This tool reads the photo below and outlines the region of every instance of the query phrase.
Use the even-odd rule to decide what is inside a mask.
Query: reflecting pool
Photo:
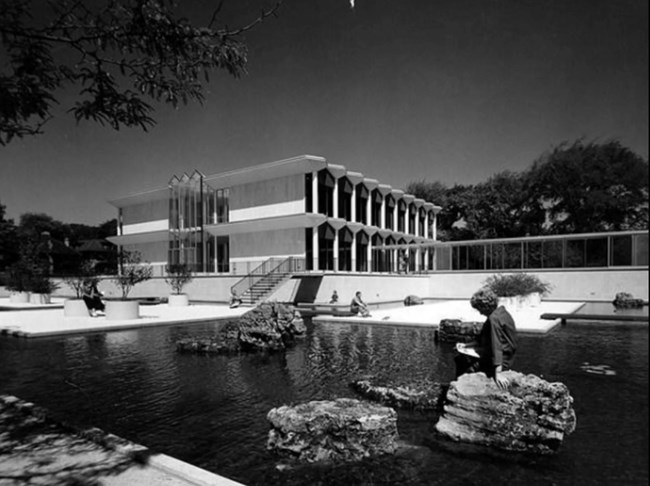
[[[514,454],[494,453],[485,448],[451,444],[433,438],[431,415],[415,412],[399,412],[398,427],[401,440],[420,447],[398,457],[333,468],[305,467],[278,472],[275,459],[265,449],[268,426],[265,416],[271,408],[284,404],[354,395],[347,383],[362,374],[376,374],[396,378],[430,378],[444,382],[453,378],[453,344],[435,342],[433,329],[321,323],[308,324],[308,337],[283,355],[200,356],[175,353],[175,341],[183,337],[209,335],[222,323],[197,324],[34,340],[0,337],[0,393],[13,394],[48,408],[59,418],[83,426],[96,426],[248,485],[291,484],[394,484],[433,485],[512,484],[545,485],[648,484],[648,323],[620,324],[571,322],[543,336],[522,335],[515,370],[540,375],[547,380],[564,382],[571,391],[577,416],[577,428],[554,457],[533,458]]]

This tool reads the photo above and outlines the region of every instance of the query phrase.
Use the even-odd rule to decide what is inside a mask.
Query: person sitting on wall
[[[231,308],[235,308],[239,307],[242,303],[242,299],[238,296],[237,292],[233,289],[231,289],[231,293],[229,303],[229,307]]]
[[[330,304],[334,304],[338,303],[339,299],[339,298],[338,294],[336,290],[334,290],[329,302]]]
[[[370,317],[370,315],[367,304],[362,300],[361,293],[360,291],[357,291],[354,298],[352,300],[350,306],[350,311],[356,315],[361,315],[361,317]]]
[[[91,317],[96,317],[103,314],[105,309],[105,305],[101,299],[102,293],[98,289],[97,282],[93,280],[85,283],[83,289],[82,297],[90,313]]]
[[[499,388],[506,389],[510,381],[500,373],[509,370],[512,366],[517,346],[517,332],[513,318],[503,306],[498,306],[498,296],[489,289],[481,289],[471,297],[470,304],[487,318],[481,329],[477,342],[468,343],[457,343],[456,348],[459,353],[455,358],[456,368],[456,378],[463,374],[481,371],[493,379]]]

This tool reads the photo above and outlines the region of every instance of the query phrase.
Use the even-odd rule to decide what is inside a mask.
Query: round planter
[[[10,294],[10,302],[13,303],[20,304],[29,303],[30,301],[30,296],[29,292],[15,292]]]
[[[64,317],[89,317],[89,312],[84,300],[80,299],[69,299],[64,302]]]
[[[106,320],[130,320],[139,318],[139,302],[134,300],[135,301],[107,301],[105,304],[105,308]]]
[[[31,293],[29,299],[30,303],[40,305],[50,304],[51,302],[51,297],[49,294],[33,293]]]
[[[189,298],[187,294],[172,294],[168,296],[168,305],[171,307],[183,307],[189,305]]]
[[[512,311],[519,311],[528,308],[535,307],[539,307],[541,300],[541,296],[539,292],[534,292],[529,294],[510,297],[503,297],[499,298],[499,305],[503,305],[507,310]]]

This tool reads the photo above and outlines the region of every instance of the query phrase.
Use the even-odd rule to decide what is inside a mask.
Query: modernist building
[[[399,245],[436,241],[436,214],[442,208],[339,165],[330,164],[324,158],[305,155],[289,159],[209,176],[196,171],[192,175],[174,176],[166,187],[113,200],[111,204],[118,208],[118,235],[109,239],[126,250],[139,250],[144,260],[162,268],[169,263],[187,263],[197,272],[245,274],[269,259],[292,259],[296,270],[310,270],[360,272],[396,272],[404,261],[413,272],[434,269],[433,247],[412,248],[408,254],[400,254]]]

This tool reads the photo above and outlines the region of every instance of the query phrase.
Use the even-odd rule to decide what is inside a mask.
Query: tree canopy
[[[234,28],[218,27],[223,4],[222,0],[211,14],[207,25],[197,26],[175,13],[175,3],[171,0],[103,0],[103,6],[96,6],[101,2],[87,2],[76,0],[48,0],[46,11],[40,11],[43,3],[29,0],[0,0],[0,144],[6,144],[16,137],[41,133],[42,127],[52,116],[53,105],[57,103],[57,91],[66,86],[75,86],[78,92],[70,109],[77,121],[90,119],[114,128],[138,126],[145,130],[153,124],[151,100],[165,102],[177,106],[179,102],[203,101],[203,84],[208,82],[210,71],[224,70],[236,78],[245,73],[247,50],[241,35],[277,11],[280,1],[247,24]],[[36,10],[45,20],[39,21],[34,14]]]
[[[441,239],[456,240],[551,234],[565,234],[648,228],[648,162],[616,141],[586,143],[579,140],[573,143],[564,142],[542,155],[526,170],[520,173],[504,172],[495,175],[486,181],[475,185],[454,185],[451,189],[438,181],[430,183],[423,181],[412,183],[406,188],[408,192],[442,206],[442,210],[438,215],[438,228]]]

